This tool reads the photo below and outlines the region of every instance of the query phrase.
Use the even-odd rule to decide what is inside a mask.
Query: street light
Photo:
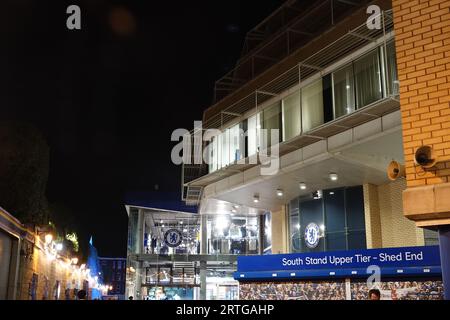
[[[46,244],[50,244],[51,243],[53,239],[53,235],[49,233],[45,235],[45,242]]]

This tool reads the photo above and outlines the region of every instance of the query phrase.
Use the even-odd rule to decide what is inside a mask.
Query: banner
[[[420,267],[439,267],[440,263],[439,246],[422,246],[420,247],[386,248],[378,249],[354,250],[330,252],[306,253],[284,254],[257,256],[239,256],[237,273],[250,272],[303,270],[338,269],[364,269],[372,265],[375,265],[381,268]]]

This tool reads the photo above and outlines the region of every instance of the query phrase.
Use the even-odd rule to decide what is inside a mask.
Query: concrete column
[[[200,238],[201,236],[200,247],[200,253],[203,254],[207,254],[208,248],[207,229],[207,215],[201,215]]]
[[[137,236],[136,238],[137,240],[136,249],[136,253],[138,254],[142,254],[143,252],[144,231],[144,226],[145,222],[144,217],[144,211],[140,209],[138,211]]]
[[[206,275],[207,271],[206,269],[207,265],[206,261],[200,261],[200,300],[206,300]]]
[[[261,255],[264,253],[264,245],[265,227],[265,215],[261,215],[257,218],[259,218],[259,224],[258,243],[258,254]]]
[[[136,273],[135,288],[135,300],[142,300],[142,276],[144,271],[143,268],[143,262],[139,261],[137,263]]]
[[[442,278],[444,286],[444,296],[446,300],[450,300],[450,225],[439,226],[439,236],[440,254],[442,274]]]

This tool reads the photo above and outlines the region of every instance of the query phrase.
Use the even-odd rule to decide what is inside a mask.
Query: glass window
[[[334,119],[352,112],[356,109],[355,98],[355,89],[353,69],[353,65],[351,64],[338,71],[333,73],[333,83],[334,105]]]
[[[346,216],[348,237],[348,249],[361,249],[366,248],[365,227],[364,202],[363,188],[356,186],[358,187],[352,187],[345,189]]]
[[[386,45],[386,54],[387,70],[386,81],[388,86],[388,90],[389,94],[394,95],[398,95],[399,93],[399,84],[397,71],[396,58],[395,44],[393,40]]]
[[[272,145],[280,142],[281,135],[280,131],[281,127],[281,109],[280,107],[281,103],[277,101],[277,103],[267,108],[262,111],[261,123],[261,127],[266,130],[261,135],[261,146],[263,149],[271,147]],[[278,138],[273,142],[272,135],[278,134]]]
[[[230,145],[230,163],[233,163],[243,158],[244,151],[243,147],[242,149],[243,144],[240,140],[244,138],[243,137],[240,133],[240,124],[238,124],[228,129],[229,133]]]
[[[382,98],[382,90],[380,68],[378,49],[377,49],[357,60],[354,62],[355,75],[357,103],[358,108],[366,106]]]
[[[361,185],[355,187],[324,190],[316,195],[321,195],[314,198],[311,196],[305,196],[290,201],[289,206],[289,224],[291,240],[291,252],[309,252],[330,251],[366,248],[365,219],[364,211],[363,190]],[[309,223],[315,223],[320,230],[319,234],[320,236],[318,244],[315,248],[310,248],[306,245],[305,238],[305,230]]]
[[[212,137],[211,141],[208,146],[208,150],[209,160],[208,158],[209,164],[208,162],[209,168],[209,172],[213,172],[217,170],[218,168],[218,150],[217,141],[218,141],[217,137]]]
[[[291,252],[301,252],[301,240],[302,238],[300,232],[299,208],[299,203],[298,199],[295,199],[289,202],[289,218],[290,238]]]
[[[300,92],[296,92],[283,100],[282,109],[283,131],[283,141],[289,140],[296,136],[300,135],[301,131],[301,120],[300,97]]]
[[[226,130],[220,135],[221,141],[220,139],[221,149],[221,166],[222,168],[228,165],[229,163],[229,132],[230,131]]]
[[[302,110],[302,127],[304,133],[322,124],[324,120],[323,105],[322,80],[320,80],[306,87],[302,88],[301,94]]]
[[[324,224],[324,220],[322,199],[309,199],[300,201],[299,207],[300,217],[300,228],[301,236],[305,234],[306,227],[311,223],[314,223],[321,228]],[[325,246],[324,239],[320,239],[318,245],[314,248],[309,248],[306,244],[302,236],[301,247],[303,252],[319,252],[325,250]]]
[[[248,156],[251,156],[256,154],[258,150],[259,142],[258,144],[259,130],[259,114],[250,117],[247,122],[248,128],[247,132],[248,138]]]
[[[258,254],[259,250],[259,216],[246,217],[246,216],[215,215],[208,217],[207,227],[208,241],[208,250],[209,254]]]

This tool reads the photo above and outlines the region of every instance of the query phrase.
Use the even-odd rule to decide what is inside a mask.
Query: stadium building
[[[240,283],[240,298],[291,299],[366,299],[367,267],[373,264],[381,268],[383,294],[387,299],[443,298],[445,292],[449,299],[449,282],[450,166],[450,92],[450,0],[413,1],[403,0],[354,1],[336,0],[293,1],[289,0],[247,34],[242,54],[234,69],[216,82],[213,104],[203,114],[202,126],[196,126],[189,137],[189,149],[182,168],[183,201],[197,207],[201,222],[199,237],[201,255],[238,255],[235,277]],[[355,261],[357,255],[375,257],[378,261]],[[349,263],[331,264],[346,258]],[[331,297],[328,288],[340,293]],[[307,266],[305,261],[318,261]]]

